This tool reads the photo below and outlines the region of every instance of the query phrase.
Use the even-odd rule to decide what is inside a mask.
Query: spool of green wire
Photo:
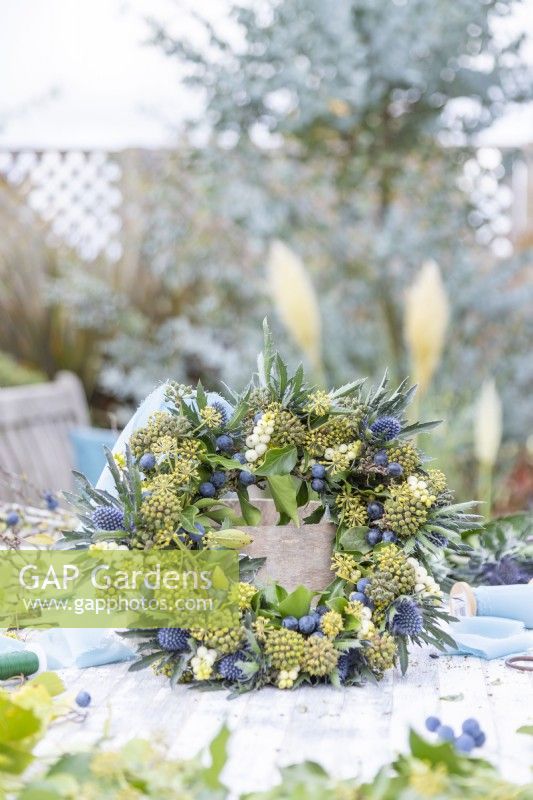
[[[5,680],[19,676],[28,676],[36,673],[39,669],[40,663],[38,655],[34,651],[25,650],[21,651],[17,651],[0,654],[0,680]]]

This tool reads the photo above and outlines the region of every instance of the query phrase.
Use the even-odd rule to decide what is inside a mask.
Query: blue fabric
[[[86,476],[93,485],[98,479],[106,463],[104,451],[104,446],[112,449],[117,439],[116,432],[106,429],[87,427],[79,427],[71,430],[69,434],[74,451],[74,458],[75,468]]]
[[[131,660],[134,656],[134,651],[112,631],[97,629],[53,629],[32,632],[28,640],[24,642],[0,635],[0,654],[28,649],[32,650],[32,642],[37,645],[46,653],[47,663],[47,668],[52,670],[70,667],[83,668],[101,666],[106,664]]]
[[[526,630],[524,624],[517,620],[504,619],[500,617],[486,617],[470,617],[451,624],[449,632],[457,644],[457,649],[446,651],[451,655],[471,655],[490,660],[520,653],[533,648],[533,631]]]
[[[528,628],[533,628],[533,584],[517,584],[505,586],[481,586],[474,589],[477,606],[477,617],[500,617],[520,621]]]

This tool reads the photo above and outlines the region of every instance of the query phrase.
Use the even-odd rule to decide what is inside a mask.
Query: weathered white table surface
[[[277,767],[307,759],[315,760],[340,778],[358,775],[367,780],[406,745],[410,725],[421,731],[426,717],[434,713],[456,728],[467,716],[477,716],[488,737],[482,755],[498,765],[506,778],[519,782],[530,781],[533,762],[533,742],[530,737],[516,734],[517,727],[533,721],[533,674],[511,671],[501,660],[489,662],[460,657],[430,658],[428,649],[414,651],[408,675],[390,674],[377,686],[336,690],[330,687],[302,688],[293,692],[267,689],[227,701],[225,692],[199,692],[183,686],[171,690],[166,679],[154,675],[151,670],[130,673],[127,663],[83,670],[64,670],[61,674],[71,692],[87,689],[94,698],[84,723],[64,722],[53,727],[37,752],[43,756],[68,748],[86,747],[101,737],[107,723],[112,741],[119,744],[132,737],[157,738],[168,744],[170,755],[190,758],[207,744],[225,721],[233,731],[229,761],[223,777],[234,793],[270,787],[277,781]]]

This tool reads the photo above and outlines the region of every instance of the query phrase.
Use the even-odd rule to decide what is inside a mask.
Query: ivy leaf
[[[250,502],[245,491],[239,491],[238,494],[239,501],[243,518],[247,525],[252,526],[259,526],[261,519],[261,511]]]
[[[297,492],[296,481],[289,475],[270,475],[267,480],[276,508],[280,514],[286,514],[299,528],[300,522],[298,515]]]
[[[282,616],[294,616],[298,618],[305,615],[309,612],[311,601],[316,593],[304,586],[298,586],[294,591],[287,595],[287,597],[278,604],[278,608]]]
[[[367,553],[372,549],[366,539],[366,535],[369,529],[368,526],[361,526],[344,530],[340,535],[339,540],[339,544],[342,549],[346,551],[356,551],[360,553]]]
[[[43,686],[51,697],[61,694],[65,691],[65,687],[62,681],[56,673],[52,672],[45,672],[38,675],[30,681],[31,685],[39,685]]]
[[[267,476],[278,475],[289,476],[296,464],[297,460],[297,448],[290,446],[280,448],[272,448],[268,450],[262,465],[255,470],[255,474],[261,476]]]
[[[227,745],[230,734],[229,729],[224,725],[210,745],[209,750],[211,758],[211,763],[209,767],[203,770],[203,776],[205,783],[210,789],[215,790],[223,788],[220,778],[221,773],[227,761]]]

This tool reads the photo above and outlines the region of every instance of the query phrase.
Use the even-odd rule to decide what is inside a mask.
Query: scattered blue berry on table
[[[386,450],[380,450],[375,453],[373,461],[376,466],[385,467],[388,465],[388,456]]]
[[[239,482],[245,486],[251,485],[255,483],[256,479],[254,474],[248,471],[241,471],[239,475]]]
[[[387,470],[389,476],[397,478],[402,476],[403,472],[403,467],[399,463],[395,462],[390,462]]]
[[[51,492],[48,491],[44,493],[44,499],[46,503],[48,510],[52,512],[57,510],[59,503],[55,495]]]
[[[314,615],[309,614],[303,616],[299,619],[298,626],[299,631],[304,634],[308,635],[314,632],[317,624]]]
[[[444,725],[440,725],[437,729],[436,733],[441,740],[451,742],[455,740],[455,736],[452,726]]]
[[[425,722],[426,729],[431,732],[436,732],[439,727],[440,727],[441,723],[438,717],[433,716],[429,716]]]
[[[464,753],[470,753],[475,746],[475,742],[473,737],[466,733],[464,733],[457,737],[454,743],[457,750]]]
[[[376,437],[386,441],[393,439],[401,432],[401,424],[398,419],[392,416],[383,416],[376,419],[374,423],[370,426],[370,430]]]
[[[281,624],[283,628],[294,631],[298,631],[299,625],[298,619],[293,616],[287,616],[283,618],[283,619]]]
[[[357,586],[357,591],[360,592],[364,593],[366,588],[370,583],[371,582],[369,578],[362,578],[360,579],[359,579],[356,586]]]
[[[383,516],[384,512],[384,508],[383,504],[378,501],[373,501],[368,504],[367,508],[367,512],[369,517],[372,521],[379,519]]]
[[[226,680],[231,681],[241,681],[245,680],[247,676],[237,664],[237,662],[243,661],[245,657],[244,651],[239,651],[226,655],[221,658],[217,666],[218,673]]]
[[[387,529],[387,530],[383,531],[382,536],[382,541],[384,542],[391,543],[395,543],[399,540],[395,532]]]
[[[17,525],[19,523],[20,519],[19,515],[15,512],[12,512],[8,513],[5,520],[8,527],[13,527]]]
[[[382,538],[382,532],[377,528],[371,528],[366,535],[366,539],[369,545],[374,546],[380,542]]]
[[[193,524],[196,529],[196,532],[189,532],[189,536],[192,541],[196,543],[200,542],[205,534],[205,527],[201,523],[197,522]]]
[[[216,488],[213,483],[207,481],[200,484],[199,491],[200,495],[205,498],[213,498],[216,493]]]
[[[215,442],[217,450],[224,452],[229,452],[233,447],[233,441],[232,437],[226,434],[222,434],[216,438]]]
[[[470,736],[475,737],[481,730],[479,723],[475,718],[467,718],[462,724],[462,731]]]
[[[313,490],[317,492],[320,492],[324,489],[325,485],[324,481],[321,479],[316,478],[311,481],[311,486]]]
[[[155,456],[151,453],[144,453],[141,457],[139,461],[139,465],[142,470],[147,471],[152,470],[156,464],[156,460]]]
[[[84,708],[90,705],[91,701],[91,696],[86,690],[82,690],[76,695],[75,702],[79,707]]]
[[[486,736],[484,732],[480,731],[474,738],[476,748],[477,747],[482,747],[484,744],[486,740]]]
[[[211,476],[211,482],[217,489],[222,487],[226,481],[226,476],[224,472],[220,471],[215,471]]]
[[[96,528],[100,530],[112,531],[124,529],[124,514],[122,510],[114,506],[99,506],[92,512],[92,521]]]
[[[158,630],[157,638],[158,645],[164,650],[170,652],[179,652],[187,650],[189,647],[189,636],[188,631],[182,628],[163,628]]]
[[[368,601],[368,600],[365,594],[364,594],[360,591],[357,591],[350,593],[349,598],[350,601],[355,602],[360,602],[366,605]]]
[[[311,469],[311,474],[313,478],[321,479],[325,478],[326,474],[325,467],[321,464],[314,464]]]
[[[411,598],[405,597],[397,600],[394,605],[395,614],[392,619],[391,626],[391,630],[394,635],[411,636],[417,636],[423,629],[423,617],[422,612],[418,604]]]

